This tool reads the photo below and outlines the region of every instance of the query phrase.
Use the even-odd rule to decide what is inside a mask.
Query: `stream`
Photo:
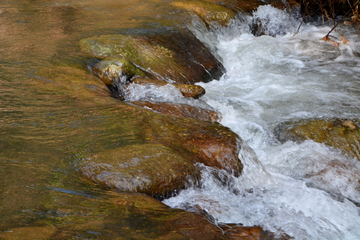
[[[354,240],[360,238],[360,162],[326,145],[309,140],[299,143],[288,141],[280,144],[273,132],[279,124],[307,119],[360,118],[360,46],[356,27],[339,25],[333,34],[340,47],[320,40],[332,29],[332,23],[323,25],[320,21],[304,22],[297,32],[300,21],[299,16],[266,5],[261,7],[251,16],[241,16],[226,28],[209,30],[195,18],[190,28],[200,40],[204,42],[222,62],[227,71],[219,81],[198,84],[206,89],[206,94],[199,100],[186,100],[177,91],[168,96],[169,90],[154,89],[149,96],[147,90],[136,89],[137,95],[129,95],[127,100],[145,100],[179,102],[216,110],[222,117],[221,123],[239,135],[245,142],[240,151],[240,158],[245,167],[239,179],[220,171],[227,180],[226,184],[213,176],[211,168],[198,164],[202,174],[201,182],[182,191],[178,195],[163,201],[169,207],[190,210],[197,205],[209,214],[216,223],[240,223],[246,226],[258,225],[280,237],[286,235],[298,239],[335,239]],[[37,231],[36,227],[56,226],[68,235],[57,234],[58,238],[74,238],[87,239],[102,236],[114,237],[123,234],[118,227],[127,226],[129,220],[136,226],[137,219],[119,219],[119,213],[107,199],[114,194],[107,188],[95,185],[79,177],[77,163],[93,153],[140,141],[134,137],[138,131],[133,112],[119,111],[117,100],[95,95],[104,91],[102,82],[86,84],[91,72],[81,75],[89,59],[78,49],[79,40],[95,35],[139,31],[147,32],[159,28],[161,19],[177,21],[177,10],[170,11],[160,1],[38,0],[3,0],[0,5],[0,229],[1,233],[9,233],[25,227]],[[257,19],[262,22],[266,35],[254,36],[249,27]],[[84,81],[85,90],[69,80],[72,73]],[[350,43],[342,43],[339,33],[345,36]],[[138,238],[129,226],[130,236]],[[142,30],[132,30],[140,25]],[[72,67],[69,75],[68,65]]]

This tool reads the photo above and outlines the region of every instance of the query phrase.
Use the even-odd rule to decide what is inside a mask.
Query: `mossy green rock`
[[[138,36],[122,35],[118,34],[97,36],[81,40],[80,45],[82,50],[98,58],[105,58],[109,57],[125,59],[144,71],[150,78],[154,78],[172,83],[182,83],[191,84],[203,81],[207,82],[213,79],[217,79],[224,73],[224,67],[211,53],[191,32],[186,30],[182,31],[174,31],[167,33],[161,33],[160,35]]]
[[[289,140],[297,142],[307,140],[312,140],[320,143],[324,143],[337,149],[341,149],[343,153],[360,160],[360,134],[359,127],[356,120],[350,120],[334,119],[332,120],[311,120],[292,123],[284,123],[278,126],[275,130],[275,135],[279,141],[284,142]]]
[[[262,1],[256,0],[240,0],[242,1],[236,0],[204,0],[205,2],[212,3],[227,7],[228,8],[236,12],[245,12],[250,13],[255,10],[257,9],[257,7],[266,4]]]
[[[185,187],[186,178],[194,179],[196,170],[192,162],[180,156],[174,151],[160,144],[137,144],[113,149],[103,152],[97,154],[83,163],[80,168],[84,175],[101,184],[116,188],[122,191],[139,192],[160,197],[165,196]]]
[[[134,65],[128,61],[124,59],[116,59],[108,58],[110,59],[105,59],[98,63],[93,67],[93,73],[101,79],[106,85],[111,86],[118,84],[125,84],[129,83],[132,78],[137,75],[142,77],[146,77],[146,74]]]
[[[234,18],[236,15],[236,13],[230,9],[216,4],[208,3],[201,1],[193,1],[189,2],[174,2],[172,5],[186,10],[194,13],[204,21],[208,26],[213,24],[215,23],[221,26],[225,26],[229,24],[230,20]]]

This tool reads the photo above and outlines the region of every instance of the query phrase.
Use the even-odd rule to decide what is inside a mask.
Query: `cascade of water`
[[[227,72],[220,80],[201,84],[208,92],[202,99],[223,115],[222,124],[229,127],[245,140],[248,146],[243,146],[240,155],[244,165],[244,173],[238,178],[230,177],[232,182],[225,187],[211,174],[211,169],[201,166],[202,179],[199,185],[188,188],[175,197],[165,200],[164,203],[172,207],[185,208],[190,205],[198,205],[220,222],[233,223],[240,223],[251,226],[258,225],[279,235],[284,233],[297,239],[360,239],[360,209],[352,202],[360,202],[360,166],[359,162],[325,145],[308,140],[302,143],[286,142],[281,144],[273,137],[273,129],[280,123],[286,121],[295,121],[300,119],[341,117],[360,118],[360,91],[359,72],[360,61],[356,56],[356,49],[360,46],[356,42],[356,33],[353,29],[342,27],[337,29],[351,41],[348,45],[340,43],[339,48],[320,40],[331,28],[327,26],[316,26],[312,24],[303,24],[298,34],[294,36],[298,22],[297,17],[269,6],[262,6],[250,17],[242,17],[228,29],[221,32],[205,32],[199,24],[193,26],[193,30],[201,40],[206,42],[222,60]],[[274,36],[265,35],[258,37],[251,34],[249,26],[256,20],[261,22],[263,32]]]

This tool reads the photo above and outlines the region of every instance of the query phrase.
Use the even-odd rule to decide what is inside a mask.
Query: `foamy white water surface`
[[[294,35],[300,19],[266,5],[254,12],[254,17],[242,17],[242,23],[238,22],[216,35],[202,30],[195,26],[194,30],[200,39],[206,42],[222,60],[227,72],[220,80],[200,84],[208,91],[202,99],[223,115],[222,124],[229,127],[246,141],[249,146],[244,146],[239,156],[244,164],[244,174],[238,178],[232,177],[226,185],[213,176],[211,168],[200,166],[203,173],[202,183],[183,191],[177,196],[164,201],[168,206],[186,209],[196,204],[213,216],[218,222],[231,223],[241,223],[246,226],[258,225],[279,235],[284,233],[296,239],[360,239],[360,209],[353,202],[360,203],[360,165],[358,161],[344,155],[339,151],[312,141],[306,141],[300,144],[289,141],[282,144],[277,141],[273,135],[274,128],[282,122],[316,118],[360,118],[360,84],[359,80],[360,60],[356,55],[360,45],[356,43],[357,33],[352,27],[340,26],[332,35],[338,38],[339,47],[320,40],[329,32],[332,27],[307,23],[302,25],[298,34]],[[275,35],[255,37],[250,31],[248,26],[256,18],[266,27],[264,33]],[[342,43],[339,32],[351,42],[347,45]]]

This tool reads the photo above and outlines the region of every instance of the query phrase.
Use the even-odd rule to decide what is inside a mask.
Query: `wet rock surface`
[[[190,97],[195,99],[199,98],[205,94],[205,89],[202,87],[197,85],[187,84],[170,84],[179,90],[181,94],[185,97]],[[168,83],[164,81],[153,79],[137,77],[131,81],[132,84],[136,84],[146,86],[152,85],[151,86],[161,87],[167,85]],[[128,85],[127,87],[131,87],[131,84],[130,86]]]
[[[121,220],[124,224],[124,228],[119,230],[125,234],[121,236],[127,238],[133,236],[136,232],[136,236],[141,239],[213,239],[226,239],[220,228],[211,223],[206,217],[198,214],[177,209],[171,209],[160,202],[146,195],[140,194],[121,193],[116,199],[115,202],[118,206],[117,208],[123,213]]]
[[[182,104],[164,103],[160,103],[141,101],[136,101],[138,102],[133,102],[131,103],[135,105],[149,108],[157,112],[168,115],[178,117],[192,118],[197,119],[203,121],[217,122],[221,119],[220,118],[215,111],[209,110]]]
[[[140,128],[144,130],[144,126],[149,126],[142,133],[142,138],[154,143],[160,143],[178,152],[183,157],[190,159],[208,166],[226,170],[236,176],[239,176],[243,167],[241,162],[238,157],[242,141],[237,135],[228,128],[216,123],[199,121],[194,119],[184,118],[174,118],[167,116],[150,119],[148,118],[143,119],[140,123]]]
[[[12,228],[7,231],[0,231],[0,239],[90,239],[94,238],[99,239],[200,239],[198,240],[207,239],[228,239],[223,234],[221,229],[211,222],[203,215],[191,212],[187,212],[177,209],[171,209],[157,200],[145,194],[135,193],[114,193],[108,193],[108,196],[95,200],[101,206],[95,218],[91,218],[84,216],[71,224],[62,223],[49,226],[37,223],[38,226],[28,227],[27,226]]]
[[[213,24],[217,24],[221,26],[225,26],[229,24],[230,20],[234,18],[236,14],[235,12],[230,9],[220,5],[207,2],[197,1],[193,1],[189,2],[176,2],[172,3],[172,5],[182,9],[184,9],[190,12],[194,13],[205,22],[206,25],[210,26]]]
[[[241,162],[238,158],[240,140],[236,134],[219,124],[210,122],[204,122],[188,118],[176,118],[151,112],[147,110],[143,110],[142,114],[138,116],[138,128],[137,139],[141,139],[142,143],[123,146],[98,153],[79,164],[79,168],[84,176],[100,184],[126,191],[146,193],[156,197],[164,197],[169,196],[184,188],[188,180],[193,181],[199,177],[194,164],[198,162],[208,166],[224,169],[236,176],[240,175],[242,168]]]
[[[239,224],[220,224],[220,226],[224,231],[224,235],[230,240],[287,240],[292,239],[291,237],[284,235],[286,236],[277,237],[272,233],[268,231],[263,230],[262,228],[258,226],[250,227],[246,227]]]
[[[275,128],[274,133],[277,139],[282,143],[288,141],[300,142],[306,140],[312,140],[320,143],[324,143],[335,148],[340,149],[343,153],[360,160],[360,137],[359,124],[358,120],[332,119],[334,120],[313,120],[290,123],[284,123]]]
[[[122,191],[137,192],[146,193],[157,197],[161,197],[170,195],[177,190],[185,188],[186,179],[195,179],[196,170],[192,162],[187,159],[182,158],[178,153],[160,144],[138,144],[112,149],[95,155],[82,164],[80,168],[83,174],[100,184],[110,187],[114,187]]]
[[[218,4],[219,5],[224,6],[236,12],[251,12],[255,10],[256,10],[257,7],[266,4],[262,1],[252,0],[244,0],[240,1],[236,0],[205,0],[205,2],[214,3]]]
[[[80,42],[81,47],[83,51],[90,54],[95,57],[102,58],[111,57],[124,59],[130,62],[143,71],[151,78],[173,83],[180,83],[191,84],[202,81],[206,82],[214,79],[218,79],[223,73],[224,69],[222,65],[198,39],[190,32],[186,30],[179,30],[179,31],[164,33],[160,35],[149,35],[145,36],[135,35],[124,35],[118,34],[97,36],[85,39]]]

